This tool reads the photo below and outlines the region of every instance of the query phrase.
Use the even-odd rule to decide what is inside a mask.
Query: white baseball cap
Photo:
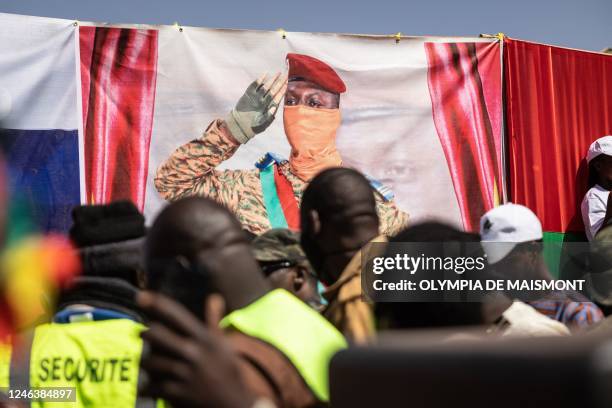
[[[489,263],[492,264],[497,263],[505,257],[520,243],[539,240],[543,238],[543,233],[541,223],[537,216],[528,208],[522,205],[508,203],[489,210],[480,220],[480,226],[481,242]]]
[[[612,156],[612,136],[608,135],[609,136],[604,136],[598,139],[591,144],[588,150],[587,155],[587,162],[590,163],[593,159],[602,154],[609,155],[607,156]]]

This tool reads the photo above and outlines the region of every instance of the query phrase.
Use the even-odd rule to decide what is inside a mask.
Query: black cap
[[[101,205],[85,205],[75,207],[72,212],[73,224],[69,232],[70,238],[77,247],[85,247],[110,243],[125,241],[142,237],[145,235],[145,220],[143,215],[131,201],[117,201],[109,204]]]

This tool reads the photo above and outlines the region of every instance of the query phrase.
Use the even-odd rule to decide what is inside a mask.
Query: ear
[[[299,267],[296,268],[295,267],[292,273],[293,273],[293,283],[292,281],[294,291],[296,292],[300,291],[306,282],[306,277],[305,273],[303,269]]]
[[[318,211],[313,209],[309,211],[308,216],[310,223],[312,226],[312,231],[313,235],[317,235],[320,233],[321,229],[321,225],[320,218],[318,212]]]
[[[539,251],[534,248],[533,247],[530,251],[530,260],[534,268],[535,268],[539,267],[541,263],[545,262],[544,259],[543,255]]]

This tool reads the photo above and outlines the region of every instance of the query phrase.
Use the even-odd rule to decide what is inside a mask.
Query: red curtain
[[[437,131],[449,167],[465,230],[478,231],[480,217],[498,201],[500,165],[501,115],[501,75],[499,43],[424,43],[428,61],[428,81],[434,121]]]
[[[509,146],[510,199],[514,202],[528,206],[541,218],[545,232],[583,231],[579,205],[586,191],[587,169],[584,157],[591,142],[602,136],[612,134],[612,56],[596,53],[579,51],[509,39],[505,42],[504,55],[505,67],[507,135]]]
[[[84,137],[85,171],[87,202],[98,204],[120,199],[130,199],[142,210],[144,205],[150,141],[152,129],[155,95],[158,31],[146,30],[94,27],[80,27],[80,44]]]

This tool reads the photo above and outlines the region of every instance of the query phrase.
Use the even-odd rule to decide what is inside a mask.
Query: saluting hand
[[[250,84],[246,91],[239,100],[236,106],[230,113],[226,121],[227,127],[236,140],[243,144],[247,142],[257,134],[261,133],[267,129],[273,121],[281,101],[285,93],[287,85],[287,75],[279,73],[270,78],[266,74]]]

